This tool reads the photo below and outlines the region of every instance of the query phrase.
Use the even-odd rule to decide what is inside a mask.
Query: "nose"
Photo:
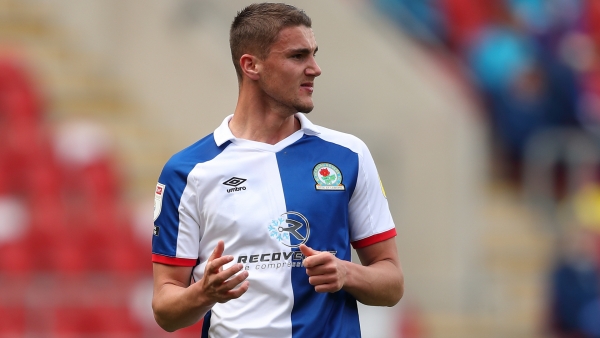
[[[311,61],[310,65],[306,68],[305,74],[308,76],[318,77],[322,73],[321,69],[318,65],[315,58],[313,57],[311,57]]]

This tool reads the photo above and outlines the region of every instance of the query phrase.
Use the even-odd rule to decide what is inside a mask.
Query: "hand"
[[[323,252],[317,251],[303,244],[299,246],[301,251],[306,257],[303,262],[309,277],[309,283],[314,286],[316,292],[337,292],[344,286],[346,279],[346,268],[342,261],[329,252]]]
[[[223,266],[233,260],[233,256],[222,256],[224,249],[224,241],[219,241],[212,254],[209,258],[205,268],[204,275],[196,284],[202,289],[202,293],[212,303],[224,303],[232,299],[238,298],[248,290],[249,286],[249,282],[244,280],[248,277],[248,272],[244,271],[232,278],[230,278],[243,269],[243,264],[236,264],[223,271]],[[242,283],[239,288],[234,289],[239,283]]]

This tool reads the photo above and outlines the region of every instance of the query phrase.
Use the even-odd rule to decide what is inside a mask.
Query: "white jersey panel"
[[[203,275],[206,263],[218,241],[223,240],[225,244],[224,255],[234,255],[234,261],[223,268],[242,261],[248,269],[250,287],[246,293],[238,299],[222,304],[216,304],[212,309],[209,332],[211,337],[291,337],[290,313],[293,305],[292,291],[290,280],[290,269],[281,256],[279,261],[272,261],[272,254],[289,250],[286,246],[276,241],[267,241],[269,220],[276,219],[286,211],[281,182],[274,153],[241,147],[233,143],[220,154],[217,160],[198,164],[190,174],[197,183],[197,191],[203,192],[203,203],[198,203],[198,209],[201,239],[198,253],[201,264],[194,269],[194,279],[199,280]],[[258,262],[248,264],[252,259]]]
[[[180,258],[196,260],[198,257],[198,253],[200,237],[198,206],[200,202],[197,195],[197,181],[196,183],[192,175],[188,176],[187,184],[183,192],[178,210],[179,214],[179,220],[180,224],[177,239],[176,257]]]

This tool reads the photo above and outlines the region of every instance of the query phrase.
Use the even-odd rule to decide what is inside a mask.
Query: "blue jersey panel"
[[[192,145],[174,155],[166,164],[159,178],[159,183],[164,184],[165,188],[161,213],[155,221],[154,224],[159,227],[160,236],[153,236],[152,245],[152,253],[172,257],[176,256],[178,230],[179,224],[179,206],[182,194],[187,184],[187,179],[190,172],[197,164],[209,161],[213,159],[223,151],[230,143],[229,141],[218,147],[215,142],[212,133]]]
[[[203,319],[202,330],[201,334],[201,338],[209,338],[210,321],[211,317],[211,311],[209,310],[205,315]]]
[[[351,257],[348,211],[348,205],[357,181],[359,166],[359,156],[347,148],[321,139],[316,136],[306,136],[278,153],[277,157],[287,210],[303,214],[308,221],[310,230],[306,245],[318,251],[335,251],[338,258],[349,261]],[[344,291],[333,293],[317,293],[308,281],[308,277],[304,268],[294,268],[291,273],[294,296],[294,304],[291,315],[293,337],[360,337],[360,331],[356,301],[351,295]],[[317,172],[327,167],[326,174],[338,169],[337,178],[341,178],[343,190],[339,188],[335,190],[320,189]],[[292,240],[291,244],[299,243]]]

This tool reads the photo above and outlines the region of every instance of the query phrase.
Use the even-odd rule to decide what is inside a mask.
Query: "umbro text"
[[[230,193],[238,191],[246,190],[246,187],[241,186],[243,187],[238,187],[227,189],[227,193]]]

